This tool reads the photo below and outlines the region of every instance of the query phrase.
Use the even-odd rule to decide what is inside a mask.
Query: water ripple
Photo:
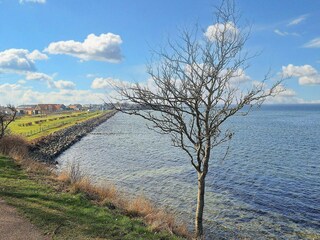
[[[228,239],[250,238],[257,239],[302,239],[309,235],[320,236],[320,147],[320,116],[319,111],[300,111],[269,110],[258,111],[244,118],[237,117],[228,122],[228,126],[235,130],[236,134],[230,145],[231,151],[225,160],[221,162],[224,146],[214,151],[210,167],[210,173],[207,178],[206,209],[205,213],[206,225],[206,231],[211,238]],[[144,194],[152,200],[177,212],[180,217],[188,220],[192,226],[196,199],[196,176],[185,154],[178,149],[170,146],[170,141],[167,136],[159,135],[147,129],[144,121],[138,118],[121,114],[117,114],[60,156],[58,160],[62,168],[66,167],[67,163],[74,160],[79,161],[89,174],[98,181],[105,179],[113,182],[118,186],[126,191],[137,194]]]

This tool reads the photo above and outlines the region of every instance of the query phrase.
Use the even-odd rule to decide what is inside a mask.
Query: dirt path
[[[49,240],[51,237],[46,237],[33,225],[26,219],[21,216],[14,207],[7,205],[4,201],[0,199],[0,239],[11,240]]]

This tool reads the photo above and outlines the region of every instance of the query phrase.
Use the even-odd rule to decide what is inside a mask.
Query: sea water
[[[320,105],[270,105],[254,111],[247,116],[234,116],[225,127],[232,130],[235,134],[233,138],[228,144],[228,154],[223,158],[226,145],[212,150],[209,173],[206,179],[205,230],[208,239],[239,239],[243,238],[256,239],[293,239],[320,238]],[[106,181],[111,182],[124,191],[136,195],[142,194],[158,204],[174,211],[179,218],[185,220],[192,228],[196,203],[196,174],[186,154],[181,150],[172,146],[168,135],[161,135],[147,128],[147,122],[139,117],[117,113],[116,115],[98,127],[91,133],[62,154],[58,160],[61,169],[66,168],[70,162],[79,162],[82,169],[96,182]]]

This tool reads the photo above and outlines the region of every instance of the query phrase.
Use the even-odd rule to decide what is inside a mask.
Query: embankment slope
[[[72,145],[90,132],[96,127],[107,120],[111,117],[116,114],[117,111],[112,111],[93,119],[73,125],[73,126],[61,130],[42,138],[34,143],[30,145],[29,149],[30,157],[36,160],[54,164],[56,163],[55,158]]]

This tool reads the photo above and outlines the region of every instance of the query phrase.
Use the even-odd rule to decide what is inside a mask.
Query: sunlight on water
[[[237,117],[227,123],[236,133],[230,144],[231,150],[227,157],[224,161],[219,160],[223,154],[221,149],[213,151],[210,172],[207,178],[205,220],[206,218],[206,231],[210,237],[228,238],[242,238],[267,239],[272,237],[282,239],[303,239],[313,235],[320,237],[320,147],[320,109],[293,109],[270,107],[265,109],[257,111],[246,117]],[[192,227],[195,207],[196,187],[196,175],[185,153],[171,146],[167,136],[157,134],[146,128],[146,122],[139,118],[118,113],[111,119],[97,128],[90,134],[68,150],[58,158],[61,168],[66,167],[69,161],[79,161],[83,169],[96,181],[109,180],[125,191],[137,194],[143,194],[163,206],[176,211],[179,216],[189,222]]]

